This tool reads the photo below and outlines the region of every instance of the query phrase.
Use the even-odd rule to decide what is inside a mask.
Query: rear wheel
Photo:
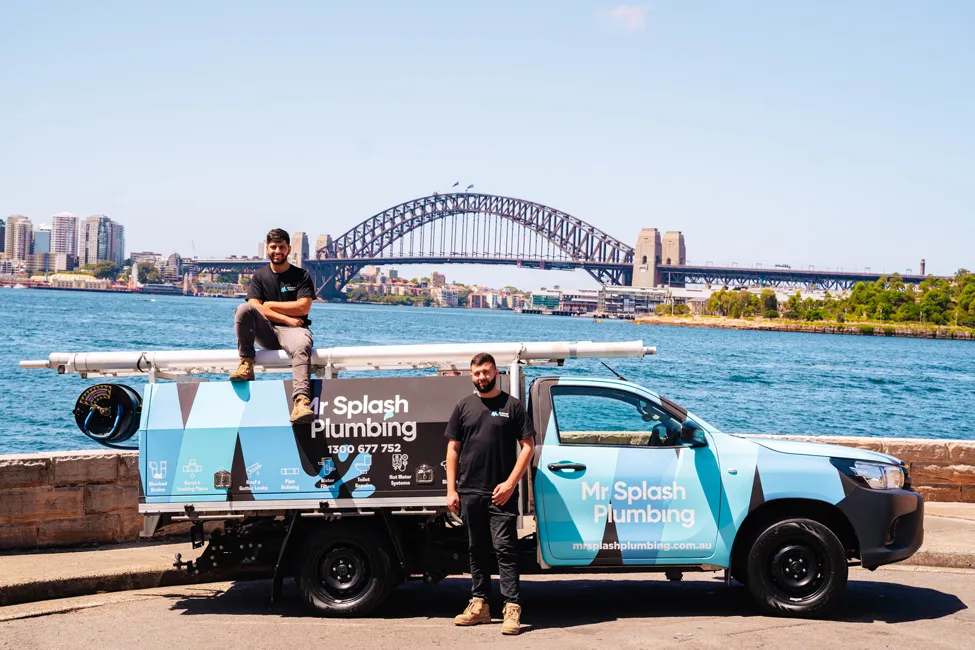
[[[811,519],[789,519],[772,524],[757,536],[748,555],[746,570],[746,586],[764,611],[775,615],[798,616],[815,616],[825,614],[837,604],[844,591],[848,575],[847,559],[843,545],[835,534],[825,525]]]
[[[296,583],[303,600],[318,613],[328,616],[360,616],[370,613],[386,598],[392,583],[392,564],[384,543],[378,536],[365,527],[342,524],[327,524],[316,529],[307,536],[302,545]]]

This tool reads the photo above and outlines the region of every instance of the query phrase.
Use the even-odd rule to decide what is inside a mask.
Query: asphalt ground
[[[412,583],[398,587],[373,617],[361,619],[324,619],[309,614],[299,602],[293,585],[286,581],[283,600],[277,605],[269,605],[269,580],[212,583],[93,595],[0,607],[0,647],[13,649],[136,648],[140,650],[198,648],[342,648],[365,650],[376,648],[474,647],[498,644],[536,648],[696,648],[805,647],[938,649],[975,647],[975,570],[898,567],[871,572],[853,568],[844,602],[829,620],[807,620],[760,616],[744,587],[727,587],[713,574],[688,575],[684,582],[670,583],[652,574],[623,574],[611,580],[603,576],[526,576],[523,580],[523,634],[517,638],[500,635],[500,603],[492,603],[495,623],[471,628],[454,627],[450,619],[464,608],[469,594],[469,579],[449,579],[438,585]]]

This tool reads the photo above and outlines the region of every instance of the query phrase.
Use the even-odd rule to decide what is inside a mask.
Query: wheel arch
[[[798,498],[783,498],[764,502],[749,513],[739,528],[732,546],[731,557],[732,576],[743,576],[743,566],[749,550],[760,533],[775,522],[795,518],[807,518],[818,522],[829,528],[839,539],[847,553],[848,558],[859,557],[860,545],[854,527],[845,514],[835,505],[821,500]]]

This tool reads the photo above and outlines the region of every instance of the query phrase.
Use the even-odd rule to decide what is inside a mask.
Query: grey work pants
[[[273,323],[264,316],[257,307],[249,303],[242,303],[235,311],[235,330],[237,338],[239,355],[243,358],[255,358],[255,342],[264,350],[284,350],[292,358],[293,378],[293,397],[304,395],[310,398],[310,357],[313,344],[311,332],[305,327],[293,327]]]

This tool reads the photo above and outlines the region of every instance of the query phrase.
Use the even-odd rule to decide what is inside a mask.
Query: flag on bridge
[[[459,185],[459,181],[457,182],[456,182],[451,186],[453,187],[457,187]]]
[[[466,187],[465,191],[468,190],[472,189],[474,187],[473,184],[471,184]]]

